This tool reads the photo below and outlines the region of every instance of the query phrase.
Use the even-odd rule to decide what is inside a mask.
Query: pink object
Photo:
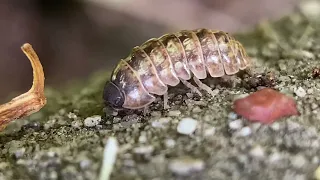
[[[270,88],[265,88],[256,92],[255,92],[244,98],[234,101],[234,109],[236,113],[247,119],[251,121],[257,121],[266,124],[270,124],[279,119],[283,117],[295,115],[300,115],[297,109],[295,100],[294,99],[283,94],[277,91]]]

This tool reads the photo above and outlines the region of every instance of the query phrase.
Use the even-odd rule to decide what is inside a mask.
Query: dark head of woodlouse
[[[103,94],[103,98],[106,105],[116,110],[122,109],[122,105],[124,104],[125,98],[124,93],[112,82],[107,82],[104,88]]]

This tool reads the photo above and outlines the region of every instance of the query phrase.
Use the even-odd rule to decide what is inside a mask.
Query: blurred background
[[[275,20],[295,10],[299,0],[170,0],[153,1],[147,0],[54,0],[0,0],[0,7],[0,84],[0,104],[19,94],[28,90],[32,82],[32,71],[30,63],[20,49],[21,45],[26,42],[32,44],[39,56],[44,68],[46,79],[46,85],[60,88],[70,82],[88,77],[93,72],[102,70],[110,71],[120,59],[126,57],[133,46],[139,45],[150,38],[160,36],[165,33],[185,29],[189,29],[202,27],[227,31],[232,33],[245,31],[265,20]]]

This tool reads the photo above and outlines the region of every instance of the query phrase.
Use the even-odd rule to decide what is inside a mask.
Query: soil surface
[[[252,77],[245,73],[230,77],[209,79],[204,81],[218,94],[213,97],[203,92],[204,96],[200,97],[181,85],[169,90],[169,110],[163,110],[163,102],[160,96],[150,108],[150,115],[134,114],[113,116],[105,110],[101,97],[104,84],[110,76],[110,72],[99,72],[88,79],[67,89],[59,90],[47,88],[46,93],[48,100],[47,106],[39,112],[25,119],[15,121],[0,135],[0,180],[56,180],[93,180],[98,179],[103,158],[103,153],[108,137],[114,136],[119,144],[118,154],[111,178],[120,180],[133,179],[231,179],[235,180],[258,179],[263,180],[267,179],[302,180],[312,179],[320,170],[320,78],[311,74],[320,66],[320,28],[318,23],[305,15],[293,14],[276,22],[266,22],[247,34],[236,35],[237,39],[243,44],[255,64],[252,70]],[[270,86],[296,99],[301,115],[284,118],[270,125],[250,122],[234,113],[232,107],[233,101],[266,86]]]

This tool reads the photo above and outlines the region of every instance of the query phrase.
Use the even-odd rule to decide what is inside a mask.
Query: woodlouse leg
[[[211,88],[207,85],[201,82],[198,78],[194,76],[193,78],[195,82],[198,86],[200,88],[206,91],[207,92],[213,97],[217,94],[213,92]]]
[[[163,96],[164,105],[164,109],[169,109],[170,107],[168,103],[168,92],[166,92]]]
[[[47,101],[44,92],[44,75],[43,68],[37,55],[30,44],[26,43],[21,48],[30,61],[33,69],[33,85],[29,91],[14,98],[9,102],[0,106],[0,131],[4,129],[10,121],[28,116],[38,111],[45,105]]]
[[[191,89],[191,91],[196,93],[200,96],[202,96],[202,94],[197,87],[196,87],[187,81],[182,79],[181,80],[181,81],[184,85],[190,89]]]

